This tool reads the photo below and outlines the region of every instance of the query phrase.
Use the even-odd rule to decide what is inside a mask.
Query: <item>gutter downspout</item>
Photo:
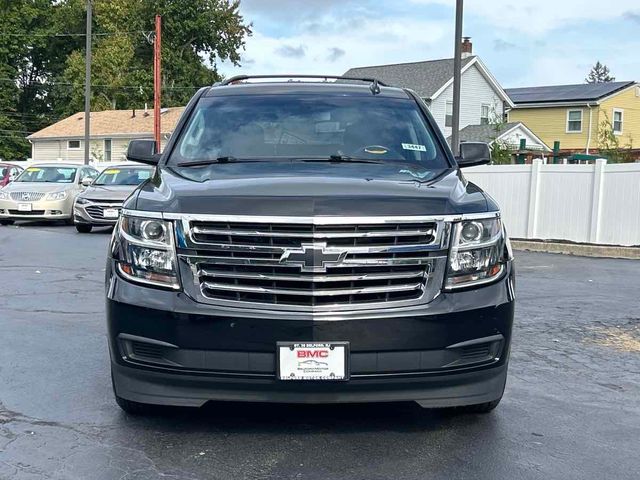
[[[592,105],[589,103],[587,103],[587,107],[589,108],[589,125],[587,141],[586,148],[586,152],[584,152],[588,155],[589,154],[590,144],[592,137]]]

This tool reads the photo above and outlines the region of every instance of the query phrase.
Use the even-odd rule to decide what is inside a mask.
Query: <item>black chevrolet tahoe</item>
[[[415,401],[423,407],[457,407],[463,411],[488,412],[499,403],[505,387],[514,312],[514,273],[511,250],[496,201],[462,175],[460,168],[489,162],[487,144],[461,143],[461,156],[455,158],[425,104],[410,90],[389,87],[373,79],[283,79],[242,76],[199,90],[188,104],[162,154],[156,154],[153,140],[133,140],[128,149],[129,160],[156,165],[155,173],[126,200],[110,244],[106,273],[106,298],[112,381],[117,402],[126,412],[141,413],[153,405],[201,406],[210,400],[303,403]]]

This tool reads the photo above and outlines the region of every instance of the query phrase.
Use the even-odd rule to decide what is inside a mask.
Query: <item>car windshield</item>
[[[210,97],[201,99],[192,114],[168,161],[169,165],[211,160],[227,157],[237,160],[247,158],[264,160],[286,158],[328,158],[335,155],[403,164],[416,163],[428,170],[449,168],[449,164],[431,129],[413,100],[370,95],[258,95]]]
[[[94,185],[129,185],[131,186],[138,185],[151,176],[151,169],[142,167],[130,167],[114,167],[105,169],[94,182]]]
[[[37,167],[28,167],[16,180],[16,182],[56,183],[71,183],[74,181],[76,173],[78,169],[71,167],[43,166]]]

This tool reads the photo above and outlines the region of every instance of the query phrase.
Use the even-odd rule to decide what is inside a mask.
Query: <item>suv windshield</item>
[[[114,167],[105,169],[94,182],[93,185],[138,185],[151,176],[151,169],[143,167]]]
[[[38,167],[29,167],[14,181],[19,182],[53,183],[73,183],[77,169],[78,168],[69,167],[42,166]]]
[[[418,107],[413,100],[375,96],[301,95],[287,94],[283,95],[266,95],[226,96],[202,98],[194,110],[184,131],[174,148],[168,161],[170,165],[227,157],[236,159],[323,158],[337,155],[400,163],[419,163],[424,169],[444,169],[450,166]]]

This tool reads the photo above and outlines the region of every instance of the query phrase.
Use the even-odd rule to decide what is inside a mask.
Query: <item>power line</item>
[[[52,38],[75,37],[85,37],[87,33],[63,33],[49,34],[27,33],[20,33],[0,32],[0,36],[21,37],[39,37]],[[139,34],[146,35],[153,33],[154,32],[141,30],[139,31],[130,31],[114,32],[94,33],[91,35],[92,37],[103,36],[119,36]]]
[[[40,83],[22,86],[16,85],[19,88],[39,88],[47,86],[53,86],[84,87],[85,83],[57,82],[42,82]],[[142,85],[130,85],[114,86],[102,84],[91,84],[91,87],[128,90],[138,90],[141,88],[148,88]],[[162,86],[163,90],[188,90],[201,88],[201,86]],[[15,83],[15,80],[10,78],[0,78],[0,81]],[[148,87],[150,90],[152,87]]]

